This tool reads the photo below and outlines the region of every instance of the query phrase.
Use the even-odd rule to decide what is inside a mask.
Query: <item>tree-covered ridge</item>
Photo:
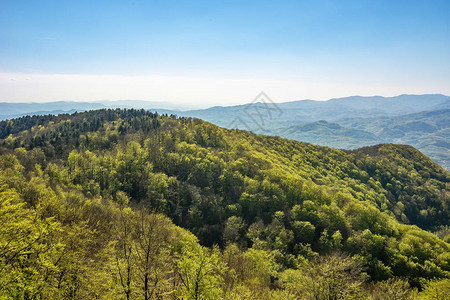
[[[256,291],[279,291],[280,299],[312,296],[321,287],[310,277],[329,280],[327,268],[334,265],[343,277],[349,270],[357,275],[339,283],[342,287],[367,285],[371,281],[390,280],[388,286],[397,284],[405,287],[408,283],[394,279],[402,278],[415,287],[425,288],[428,280],[450,277],[450,244],[415,226],[399,224],[396,219],[426,228],[448,225],[449,174],[412,147],[384,145],[348,152],[235,130],[226,130],[197,119],[168,117],[137,110],[100,110],[71,115],[27,117],[0,123],[0,129],[16,133],[1,141],[1,166],[3,202],[1,208],[8,222],[0,246],[9,249],[9,235],[38,230],[12,249],[13,259],[1,256],[0,267],[20,275],[6,279],[14,291],[23,291],[23,282],[36,280],[22,268],[28,259],[16,261],[15,251],[45,244],[55,256],[42,258],[38,250],[36,268],[52,270],[47,279],[39,279],[45,272],[38,271],[36,293],[65,291],[72,298],[82,297],[76,289],[82,287],[91,293],[82,281],[87,272],[99,272],[98,279],[110,287],[96,286],[99,290],[113,287],[110,296],[157,297],[195,299],[192,293],[200,293],[200,285],[205,284],[203,298],[259,299]],[[189,229],[204,246],[218,245],[222,251],[199,247],[194,237],[183,239],[178,235],[191,236],[160,215],[146,213],[143,209],[128,210],[128,205],[157,211],[166,215],[177,225]],[[207,281],[191,287],[189,278],[199,265],[198,260],[210,263],[210,269],[203,277]],[[156,246],[150,244],[154,239],[159,247],[162,262],[144,259]],[[71,271],[76,273],[75,280],[60,264],[58,251],[70,252],[61,256]],[[60,276],[69,282],[56,284],[51,277]],[[372,293],[382,293],[383,285],[377,284]],[[84,264],[80,275],[77,263],[83,264],[85,259],[92,264]],[[359,289],[355,287],[353,296],[360,297]],[[315,271],[311,263],[323,266]],[[77,244],[71,252],[65,248]],[[157,285],[150,290],[150,282]]]
[[[24,117],[16,120],[0,122],[3,136],[13,128],[22,128],[21,138],[11,138],[2,144],[15,148],[22,147],[29,150],[40,147],[47,158],[65,158],[72,149],[96,150],[109,149],[117,143],[124,144],[123,137],[132,134],[140,135],[138,143],[144,144],[145,136],[151,134],[149,141],[152,147],[157,143],[162,144],[162,152],[148,158],[157,171],[176,176],[185,182],[193,170],[193,163],[184,163],[169,161],[174,166],[166,166],[167,154],[178,155],[187,150],[182,147],[175,149],[175,145],[183,142],[189,145],[194,145],[197,149],[183,155],[196,155],[200,150],[216,157],[225,148],[227,152],[220,156],[226,165],[230,162],[239,163],[245,160],[247,169],[251,163],[256,170],[250,175],[247,170],[238,170],[242,175],[252,178],[258,173],[262,176],[281,176],[312,181],[318,185],[325,185],[334,189],[341,188],[355,198],[361,200],[370,200],[381,209],[394,211],[400,221],[418,225],[424,229],[446,224],[449,218],[447,185],[450,179],[449,174],[412,147],[383,145],[363,148],[359,150],[347,152],[276,138],[267,138],[240,131],[228,131],[200,121],[188,119],[181,119],[177,122],[170,122],[166,119],[164,128],[160,128],[161,118],[150,112],[131,110],[101,110],[72,115]],[[218,182],[219,172],[224,169],[220,162],[216,167],[217,173],[210,172],[206,174]],[[155,133],[166,132],[167,136],[160,134],[156,142]],[[366,156],[360,154],[366,152],[372,155]],[[406,214],[401,206],[407,206]],[[400,184],[397,177],[403,177]]]

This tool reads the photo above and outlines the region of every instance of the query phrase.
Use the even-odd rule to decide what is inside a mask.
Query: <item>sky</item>
[[[369,96],[373,95],[392,96],[401,94],[450,93],[450,1],[321,1],[213,1],[152,1],[82,1],[41,1],[0,0],[0,102],[90,101],[131,99],[136,100],[160,101],[193,107],[249,103],[261,90],[278,102],[306,99],[325,100],[331,98],[355,95]]]

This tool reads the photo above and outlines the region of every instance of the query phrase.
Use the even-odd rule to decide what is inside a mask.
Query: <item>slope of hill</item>
[[[300,141],[341,149],[352,149],[364,146],[377,144],[383,141],[376,135],[366,131],[362,130],[344,127],[336,123],[330,123],[326,121],[319,121],[315,122],[293,126],[273,132],[280,136],[289,139]]]
[[[198,117],[220,126],[250,130],[256,133],[271,135],[278,135],[282,137],[343,149],[351,149],[379,143],[400,143],[409,144],[419,149],[449,171],[450,167],[450,149],[447,142],[450,128],[449,116],[450,96],[438,95],[402,95],[395,97],[363,97],[357,96],[320,101],[305,100],[282,103],[255,103],[246,105],[227,107],[215,107],[204,110],[177,112],[178,115]],[[322,120],[339,124],[341,128],[330,128],[337,125],[326,125],[317,122]],[[283,114],[275,113],[279,111]]]
[[[363,118],[365,119],[355,118],[349,118],[337,121],[339,124],[348,128],[352,128],[369,132],[377,136],[380,142],[388,142],[412,145],[428,155],[446,169],[450,169],[450,145],[448,141],[450,134],[450,109],[442,109],[440,110],[423,112],[393,117]]]
[[[0,197],[8,224],[2,237],[7,237],[24,225],[23,234],[35,227],[45,238],[29,251],[37,251],[46,245],[48,259],[33,261],[32,269],[39,266],[46,270],[29,277],[14,256],[8,261],[0,260],[5,279],[21,276],[23,284],[40,282],[41,286],[57,285],[59,276],[72,288],[83,286],[83,272],[97,272],[100,279],[125,271],[139,248],[122,251],[121,243],[132,243],[135,239],[122,232],[128,228],[125,206],[137,206],[164,213],[177,225],[192,231],[204,246],[220,245],[224,254],[204,254],[221,270],[220,263],[236,269],[241,263],[225,260],[228,254],[254,264],[253,269],[271,266],[264,274],[256,290],[265,290],[275,279],[281,292],[289,293],[289,285],[302,286],[289,280],[286,274],[305,274],[310,262],[320,264],[316,259],[337,251],[345,254],[363,266],[372,280],[383,280],[393,277],[405,277],[414,286],[423,287],[427,279],[449,277],[448,255],[450,246],[436,236],[419,228],[434,230],[448,225],[450,174],[412,147],[387,144],[350,151],[343,151],[275,137],[268,137],[238,130],[227,130],[197,119],[161,116],[142,110],[98,110],[70,115],[25,117],[0,123],[0,180],[2,192],[17,198]],[[166,257],[179,262],[176,267],[163,260],[157,270],[177,275],[181,267],[195,269],[202,248],[181,248],[184,243],[177,247],[176,240],[167,240]],[[225,273],[214,273],[215,287],[228,280]],[[251,289],[249,278],[259,275],[253,273],[237,281]],[[338,263],[349,263],[345,258],[338,258]],[[189,289],[180,284],[180,294]],[[23,207],[23,214],[36,214],[29,217],[19,215]],[[69,251],[64,245],[78,245]],[[103,282],[113,285],[115,280]],[[179,234],[165,233],[167,237]],[[13,223],[24,218],[23,223]]]

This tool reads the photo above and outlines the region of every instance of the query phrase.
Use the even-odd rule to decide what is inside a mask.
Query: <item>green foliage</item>
[[[14,298],[34,298],[47,288],[49,275],[56,270],[56,261],[65,246],[56,241],[52,240],[60,229],[60,225],[51,218],[43,218],[41,209],[26,209],[24,203],[20,202],[20,197],[14,189],[10,189],[1,178],[0,180],[0,222],[1,226],[0,231],[0,293],[4,293]]]
[[[179,296],[183,299],[217,299],[221,297],[222,293],[223,278],[221,273],[226,271],[226,266],[220,259],[220,252],[217,248],[209,249],[201,246],[196,243],[187,243],[182,251],[180,260],[178,262],[178,271],[180,275],[181,283],[181,290]]]
[[[296,299],[300,297],[360,297],[364,287],[371,287],[373,295],[389,295],[391,286],[410,292],[450,277],[450,246],[445,240],[445,230],[441,230],[442,239],[416,226],[400,224],[399,219],[426,228],[439,225],[448,226],[448,197],[449,175],[415,150],[402,146],[384,145],[352,152],[348,152],[275,138],[264,137],[241,131],[225,130],[199,120],[162,116],[137,110],[101,110],[67,116],[26,118],[13,121],[21,130],[8,127],[15,134],[0,142],[0,298],[31,299],[232,299]],[[422,217],[415,219],[411,214],[422,211]],[[385,282],[372,285],[367,280]]]
[[[417,294],[416,290],[410,289],[408,282],[400,279],[390,279],[385,281],[379,282],[374,285],[371,295],[371,299],[378,300],[390,299],[395,300],[400,300],[417,299]]]
[[[428,282],[424,290],[420,293],[419,294],[419,299],[429,299],[440,300],[449,299],[450,297],[450,279],[444,279],[440,280],[432,280]]]
[[[287,270],[280,275],[282,285],[293,293],[299,298],[304,299],[359,299],[363,294],[363,284],[366,279],[366,275],[362,271],[362,265],[351,258],[336,254],[320,258],[319,260],[304,264],[299,270]]]

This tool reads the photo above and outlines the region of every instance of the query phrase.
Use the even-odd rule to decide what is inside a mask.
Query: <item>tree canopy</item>
[[[329,299],[367,296],[376,299],[395,291],[406,297],[429,297],[434,293],[445,293],[450,275],[450,247],[448,243],[450,174],[411,146],[386,144],[349,151],[345,151],[235,130],[227,130],[197,119],[160,115],[142,110],[116,110],[92,111],[70,115],[25,117],[0,122],[0,287],[0,299],[76,299],[80,298],[133,299],[299,299]]]

